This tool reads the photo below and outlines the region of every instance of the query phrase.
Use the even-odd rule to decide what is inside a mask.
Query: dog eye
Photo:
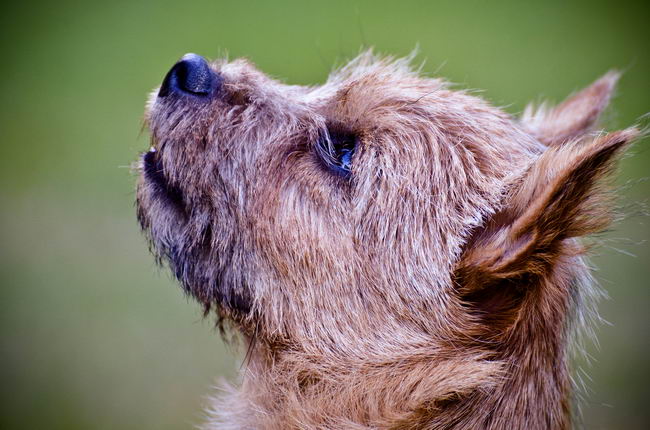
[[[319,139],[316,146],[316,150],[320,158],[329,169],[335,173],[346,177],[351,174],[352,161],[357,145],[357,137],[351,134],[334,132],[329,131],[323,134]]]

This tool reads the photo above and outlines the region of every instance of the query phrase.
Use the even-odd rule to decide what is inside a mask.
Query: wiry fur
[[[178,97],[150,100],[147,117],[161,177],[145,172],[138,183],[138,215],[157,255],[168,263],[186,290],[241,333],[252,345],[242,372],[241,387],[215,404],[210,428],[235,429],[505,429],[561,429],[570,427],[570,380],[566,354],[574,321],[584,320],[586,297],[594,294],[582,256],[584,250],[576,239],[606,227],[610,213],[602,183],[624,147],[637,136],[634,128],[610,134],[590,134],[611,94],[617,75],[612,73],[554,109],[528,109],[520,121],[464,91],[452,91],[443,80],[421,77],[403,60],[380,59],[367,52],[333,74],[322,87],[289,86],[268,78],[245,60],[212,63],[225,81],[221,93],[207,102]],[[332,174],[318,158],[315,143],[326,128],[343,130],[360,138],[349,179]]]

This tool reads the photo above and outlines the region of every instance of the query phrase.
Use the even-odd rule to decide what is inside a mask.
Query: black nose
[[[202,56],[192,53],[188,53],[181,58],[172,68],[167,74],[160,88],[158,96],[163,98],[173,92],[184,93],[199,96],[206,96],[214,92],[217,88],[221,80],[217,73],[212,71],[207,62]]]

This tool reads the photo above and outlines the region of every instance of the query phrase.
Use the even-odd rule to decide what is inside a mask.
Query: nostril
[[[210,94],[218,85],[220,79],[216,73],[212,71],[207,62],[202,56],[190,53],[183,56],[172,68],[167,74],[157,96],[164,97],[174,90],[185,93],[202,96]]]

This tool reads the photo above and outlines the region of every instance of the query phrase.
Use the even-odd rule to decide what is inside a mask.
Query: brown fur
[[[520,121],[464,91],[454,91],[442,80],[423,77],[410,69],[407,60],[380,59],[367,52],[333,74],[322,87],[289,86],[268,78],[244,60],[214,62],[211,66],[223,76],[223,92],[208,102],[200,103],[180,97],[152,98],[146,115],[163,180],[154,181],[143,173],[138,184],[138,215],[157,255],[170,266],[186,290],[231,325],[251,344],[239,388],[215,403],[210,428],[237,429],[565,429],[571,425],[571,384],[567,361],[573,331],[591,316],[590,300],[597,293],[589,277],[578,238],[604,229],[611,214],[603,182],[623,150],[638,134],[634,128],[607,134],[592,132],[618,77],[612,72],[555,108],[527,109]],[[349,178],[331,173],[321,161],[315,144],[329,128],[359,138]]]

